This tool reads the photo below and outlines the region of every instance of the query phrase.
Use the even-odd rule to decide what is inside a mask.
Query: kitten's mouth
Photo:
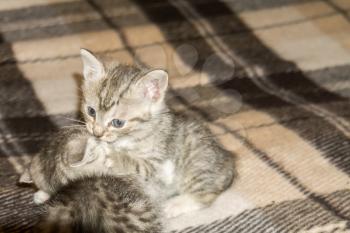
[[[103,142],[105,142],[109,144],[114,143],[116,140],[117,142],[118,137],[111,137],[113,138],[106,137],[106,135],[104,134],[100,136],[97,136],[93,131],[93,130],[88,127],[87,126],[87,130],[91,136],[92,136],[97,140]]]

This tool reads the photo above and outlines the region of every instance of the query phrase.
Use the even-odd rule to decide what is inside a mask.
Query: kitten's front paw
[[[42,204],[47,201],[50,197],[51,196],[47,193],[41,190],[37,191],[34,195],[34,200],[33,200],[35,204]]]
[[[173,218],[183,214],[197,210],[198,210],[204,207],[203,205],[192,198],[191,196],[187,195],[179,195],[167,201],[164,206],[164,212],[166,216],[166,218]]]

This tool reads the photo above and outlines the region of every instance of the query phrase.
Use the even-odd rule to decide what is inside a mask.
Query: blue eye
[[[117,119],[113,119],[111,122],[114,127],[119,128],[123,127],[125,125],[125,121],[123,120]]]
[[[95,117],[96,115],[96,111],[91,107],[87,107],[87,111],[90,116]]]

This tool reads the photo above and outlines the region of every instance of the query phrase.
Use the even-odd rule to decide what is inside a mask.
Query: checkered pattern
[[[71,124],[67,118],[78,118],[79,86],[82,68],[78,48],[87,48],[101,55],[108,55],[122,62],[136,62],[167,69],[170,74],[169,104],[177,111],[187,111],[205,120],[224,146],[238,156],[238,179],[211,207],[170,220],[167,225],[167,232],[195,233],[308,232],[350,232],[350,121],[350,0],[196,0],[191,1],[177,0],[13,0],[0,2],[0,203],[0,232],[23,232],[35,224],[39,214],[32,200],[33,189],[16,185],[18,176],[30,159],[39,149],[46,137],[63,126]]]

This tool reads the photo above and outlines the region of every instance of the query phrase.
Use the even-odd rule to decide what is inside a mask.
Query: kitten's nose
[[[94,136],[99,137],[103,136],[104,132],[104,129],[100,126],[96,124],[95,124],[93,128],[93,132]]]

